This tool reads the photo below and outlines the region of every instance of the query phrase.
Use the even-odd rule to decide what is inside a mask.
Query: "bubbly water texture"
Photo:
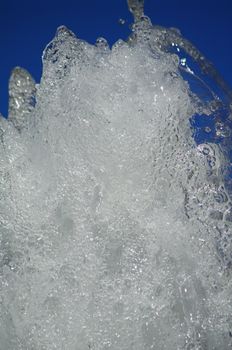
[[[152,27],[147,18],[138,19],[139,11],[137,6],[134,32],[128,42],[119,41],[110,49],[106,41],[100,38],[94,46],[78,39],[64,27],[59,28],[54,39],[47,47],[43,56],[43,76],[40,84],[35,86],[34,81],[26,71],[16,67],[10,79],[10,97],[9,120],[1,119],[1,150],[0,211],[1,233],[0,264],[0,350],[177,350],[230,350],[232,345],[231,223],[232,219],[230,198],[224,184],[223,172],[225,156],[217,143],[195,143],[190,126],[191,116],[201,113],[211,118],[212,111],[217,110],[218,99],[207,103],[194,94],[181,74],[179,56],[164,49],[161,39],[165,33],[164,29]],[[170,30],[171,36],[181,37],[177,31]]]

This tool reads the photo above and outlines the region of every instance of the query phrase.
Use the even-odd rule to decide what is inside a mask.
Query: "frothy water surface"
[[[117,41],[110,50],[105,39],[100,38],[94,46],[78,38],[64,26],[58,28],[55,38],[46,48],[43,55],[43,74],[40,84],[36,85],[29,73],[19,68],[14,70],[10,79],[10,95],[9,120],[1,119],[1,185],[0,312],[0,350],[107,350],[174,350],[228,350],[232,348],[231,249],[232,217],[228,152],[231,139],[231,90],[199,51],[176,30],[153,26],[143,12],[143,1],[127,1],[135,20],[129,42]]]

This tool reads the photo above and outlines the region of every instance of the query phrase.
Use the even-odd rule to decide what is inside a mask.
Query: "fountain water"
[[[36,85],[29,73],[16,67],[10,80],[9,120],[1,119],[1,185],[0,312],[0,350],[90,350],[166,350],[230,350],[232,345],[231,252],[231,229],[232,217],[229,172],[226,149],[231,139],[231,93],[229,88],[212,66],[194,46],[182,37],[178,30],[153,26],[143,12],[143,1],[127,1],[135,19],[130,39],[126,42],[119,40],[111,49],[102,37],[94,46],[78,38],[64,26],[58,28],[56,36],[43,52],[43,74],[40,84]],[[210,78],[215,81],[216,88],[211,86]],[[194,65],[198,65],[199,72],[195,72]]]

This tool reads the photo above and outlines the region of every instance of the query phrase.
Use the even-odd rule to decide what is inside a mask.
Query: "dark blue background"
[[[58,26],[63,24],[70,28],[79,37],[93,43],[97,37],[104,36],[112,45],[119,37],[126,38],[129,32],[128,25],[133,20],[127,9],[126,0],[67,0],[63,1],[45,0],[36,1],[23,0],[19,1],[7,0],[0,0],[0,111],[7,116],[8,82],[10,72],[14,66],[22,66],[31,72],[38,83],[41,75],[41,58],[42,52],[46,45],[53,37]],[[194,0],[190,1],[182,0],[146,0],[145,12],[151,18],[153,23],[168,26],[178,27],[184,36],[192,41],[213,63],[232,87],[232,71],[231,67],[232,59],[232,0]],[[119,17],[124,19],[128,22],[123,26],[118,23]]]

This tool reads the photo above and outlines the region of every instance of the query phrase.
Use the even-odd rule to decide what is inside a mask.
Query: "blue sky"
[[[78,37],[94,43],[97,37],[104,36],[111,44],[119,38],[127,38],[129,31],[127,25],[133,20],[127,9],[126,0],[67,0],[63,1],[43,0],[35,2],[27,0],[16,1],[12,0],[0,0],[0,113],[7,115],[7,91],[10,72],[14,66],[21,66],[29,70],[38,83],[41,75],[41,56],[44,48],[54,35],[57,27],[63,24],[70,28]],[[212,61],[225,79],[232,87],[232,71],[231,67],[232,59],[232,0],[194,0],[190,1],[182,0],[146,0],[145,12],[151,18],[153,23],[165,26],[178,27],[184,36],[189,39]],[[118,23],[119,18],[125,19],[128,23],[123,26]]]

